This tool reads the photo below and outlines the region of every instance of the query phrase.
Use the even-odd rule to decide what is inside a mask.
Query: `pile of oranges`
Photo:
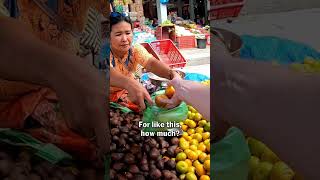
[[[181,123],[181,127],[183,131],[182,137],[180,137],[179,142],[179,147],[182,151],[178,153],[175,159],[177,163],[176,165],[176,169],[180,174],[179,178],[182,180],[210,180],[210,123],[201,116],[192,106],[188,106],[188,118]]]

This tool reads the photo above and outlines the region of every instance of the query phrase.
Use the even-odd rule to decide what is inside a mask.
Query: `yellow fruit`
[[[187,153],[188,159],[193,160],[197,160],[198,158],[198,154],[197,153],[193,151],[190,151]]]
[[[181,126],[184,125],[184,122],[179,122],[179,123]]]
[[[189,148],[190,150],[195,151],[197,150],[197,146],[195,145],[191,145]]]
[[[210,143],[206,144],[206,149],[209,153],[210,151]]]
[[[191,120],[189,121],[188,122],[187,120],[186,125],[188,125],[189,128],[195,128],[197,125],[195,121]]]
[[[167,100],[169,98],[164,94],[159,94],[161,95],[157,95],[155,98],[155,102],[158,107],[165,108],[167,104],[168,103],[164,103],[163,100]]]
[[[179,152],[181,153],[178,153],[176,157],[176,161],[182,161],[186,160],[187,156],[184,152]]]
[[[197,175],[200,176],[207,174],[206,173],[206,172],[202,164],[197,164],[195,167]]]
[[[168,86],[165,90],[165,94],[170,100],[172,98],[175,93],[175,90],[173,86]]]
[[[171,160],[176,161],[175,158],[171,158]]]
[[[200,164],[202,164],[197,160],[196,159],[193,163],[194,168],[195,167]]]
[[[192,137],[193,139],[197,139],[199,143],[200,142],[202,141],[202,135],[198,133],[195,133]]]
[[[202,115],[198,113],[195,113],[194,120],[196,121],[200,121],[202,119]]]
[[[176,165],[176,169],[179,173],[183,174],[187,172],[188,172],[188,167],[189,167],[187,163],[184,161],[179,161]]]
[[[189,111],[190,111],[194,113],[198,112],[191,106],[188,107]]]
[[[206,120],[202,120],[198,122],[198,124],[201,128],[202,127],[208,122]]]
[[[209,153],[205,159],[206,160],[210,160],[210,155]]]
[[[195,139],[193,139],[190,141],[190,145],[194,145],[198,146],[199,142]]]
[[[195,133],[195,129],[191,128],[187,130],[187,132],[190,136],[191,135]]]
[[[185,162],[190,166],[192,166],[192,161],[190,159],[186,159]]]
[[[190,142],[191,142],[192,138],[191,136],[187,136],[185,139]]]
[[[201,150],[197,150],[194,152],[196,152],[198,156],[203,152]]]
[[[261,157],[261,161],[265,161],[269,162],[273,164],[279,161],[280,161],[280,160],[276,154],[271,150],[269,148],[265,148],[263,152],[262,153]]]
[[[210,122],[207,122],[204,126],[204,131],[209,132],[210,132]]]
[[[185,174],[181,174],[179,177],[180,180],[184,180],[186,176]]]
[[[200,178],[200,180],[210,180],[210,177],[207,175],[202,175]]]
[[[249,171],[249,176],[250,178],[248,179],[252,179],[253,174],[256,170],[260,162],[260,159],[254,156],[251,156],[248,163]]]
[[[187,155],[190,151],[193,151],[189,149],[185,149],[184,151]]]
[[[185,139],[183,140],[187,140],[184,138],[188,137],[188,133],[187,132],[183,132],[182,137]]]
[[[197,127],[195,131],[197,133],[202,134],[204,131],[205,130],[201,127]]]
[[[188,167],[188,172],[196,173],[195,172],[195,167],[191,166]]]
[[[186,125],[192,120],[190,119],[186,119],[184,122],[185,126]]]
[[[193,173],[192,172],[188,172],[186,175],[186,180],[197,180],[197,176]]]
[[[192,112],[190,111],[188,111],[187,116],[189,119],[189,115],[190,116]]]
[[[205,162],[207,155],[207,154],[203,152],[202,151],[198,157],[199,161],[203,163],[204,162]]]
[[[263,152],[267,147],[265,144],[259,141],[258,140],[251,137],[250,136],[247,140],[248,144],[251,154],[257,157],[261,157],[261,156]]]
[[[192,112],[188,118],[191,120],[193,120],[195,115],[196,114]]]
[[[204,142],[205,146],[207,144],[210,144],[210,139],[206,139]]]
[[[253,180],[262,180],[269,179],[270,173],[273,167],[273,165],[271,163],[267,162],[263,162],[259,163],[255,171],[253,173],[253,177],[252,175]]]
[[[270,174],[270,180],[292,180],[295,175],[294,171],[288,166],[284,163],[284,162],[280,161],[274,164]]]
[[[206,133],[202,133],[202,136],[203,140],[211,139],[210,138],[210,132],[204,132]]]
[[[189,142],[187,141],[180,141],[179,143],[179,147],[184,150],[189,149]]]
[[[181,129],[186,132],[188,128],[188,126],[187,125],[183,125],[182,124]]]
[[[199,150],[203,151],[201,152],[206,152],[206,146],[202,141],[200,144],[199,142],[198,149]]]
[[[205,170],[210,171],[210,160],[206,160],[203,165],[205,169]]]

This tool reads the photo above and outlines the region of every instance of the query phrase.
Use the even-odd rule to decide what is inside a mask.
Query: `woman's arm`
[[[141,110],[145,109],[146,107],[144,101],[145,100],[146,100],[151,104],[153,104],[153,102],[149,94],[145,88],[137,81],[134,79],[130,77],[127,77],[123,75],[112,67],[110,67],[110,85],[113,86],[125,89],[127,90],[129,94],[131,99],[130,100],[139,105]]]
[[[177,73],[171,70],[169,66],[165,64],[153,57],[151,57],[147,62],[146,66],[145,67],[148,72],[151,72],[160,77],[162,77],[171,80],[175,77],[180,77]]]

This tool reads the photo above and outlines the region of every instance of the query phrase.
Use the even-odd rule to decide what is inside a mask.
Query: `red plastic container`
[[[195,36],[176,36],[176,41],[178,45],[178,47],[179,49],[194,48],[196,47],[196,43]]]
[[[159,56],[155,51],[152,46],[148,43],[140,43],[145,49],[157,59],[160,60],[160,57]]]
[[[209,18],[210,20],[214,20],[226,18],[235,17],[239,16],[240,13],[242,8],[243,8],[245,1],[246,0],[213,0],[211,3],[211,8],[209,12]]]
[[[165,39],[167,40],[159,40],[151,42],[150,45],[155,52],[159,55],[161,61],[168,65],[172,68],[182,68],[186,66],[186,60],[183,56],[179,50],[170,39]]]

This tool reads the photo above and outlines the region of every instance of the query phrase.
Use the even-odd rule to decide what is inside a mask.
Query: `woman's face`
[[[122,21],[117,24],[113,25],[111,30],[110,37],[111,48],[116,51],[126,53],[130,48],[132,42],[133,34],[132,29],[130,24],[124,21]]]

